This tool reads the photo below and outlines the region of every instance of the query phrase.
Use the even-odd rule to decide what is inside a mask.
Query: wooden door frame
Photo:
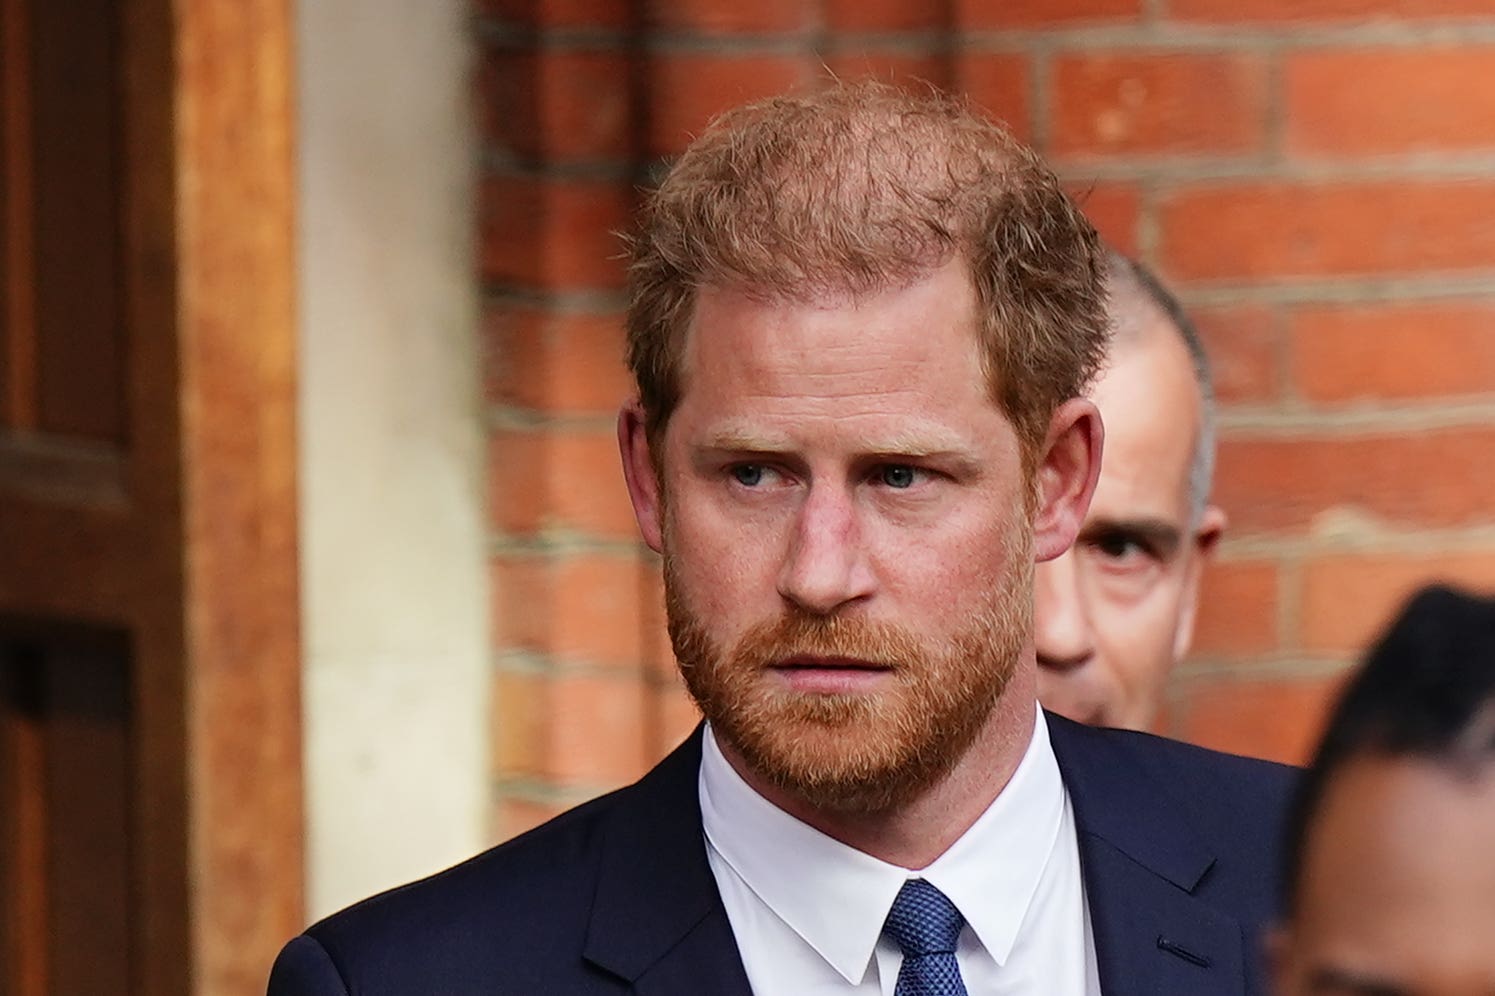
[[[273,952],[302,926],[303,828],[301,776],[301,687],[296,491],[293,23],[290,0],[176,0],[175,13],[176,302],[181,437],[188,687],[184,692],[187,756],[189,905],[195,994],[261,992]]]

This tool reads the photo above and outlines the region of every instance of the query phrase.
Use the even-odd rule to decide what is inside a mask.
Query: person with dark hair
[[[1037,566],[1035,577],[1035,632],[1040,700],[1046,708],[1083,723],[1147,730],[1156,719],[1170,673],[1191,645],[1202,573],[1226,526],[1226,513],[1210,502],[1215,450],[1214,400],[1208,359],[1196,329],[1176,299],[1145,266],[1113,250],[1106,251],[1106,293],[1113,334],[1102,369],[1088,391],[1105,424],[1105,450],[1096,491],[1076,541],[1067,552]]]
[[[1279,996],[1488,996],[1495,991],[1495,601],[1435,586],[1412,598],[1342,693],[1291,810],[1285,849],[1284,924],[1273,936],[1273,959]]]
[[[617,419],[624,475],[643,540],[661,556],[669,634],[681,673],[706,722],[639,783],[587,804],[441,875],[369,900],[310,928],[286,947],[271,976],[273,996],[398,996],[438,993],[862,996],[1204,996],[1261,992],[1257,934],[1272,911],[1277,819],[1290,783],[1284,769],[1149,737],[1081,726],[1039,711],[1031,626],[1033,566],[1071,544],[1094,488],[1103,438],[1099,414],[1084,394],[1107,339],[1098,238],[1046,165],[999,126],[956,98],[871,83],[833,84],[814,92],[762,101],[725,113],[692,144],[648,198],[632,240],[627,358],[638,388]]]

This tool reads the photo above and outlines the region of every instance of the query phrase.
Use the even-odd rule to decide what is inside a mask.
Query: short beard
[[[666,552],[664,569],[668,630],[686,686],[717,734],[760,777],[819,811],[855,815],[883,814],[904,808],[949,774],[983,729],[1011,679],[1031,631],[1032,567],[1026,541],[1014,557],[1009,551],[997,589],[968,626],[940,644],[920,639],[902,627],[840,615],[818,616],[789,608],[783,616],[754,625],[730,650],[717,646],[687,601],[673,558]],[[855,658],[889,668],[890,687],[870,693],[841,695],[797,692],[783,687],[766,670],[776,662],[802,655]]]

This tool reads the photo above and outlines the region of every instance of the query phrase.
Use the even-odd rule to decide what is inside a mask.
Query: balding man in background
[[[1079,538],[1068,553],[1036,567],[1036,638],[1040,698],[1045,707],[1072,719],[1096,725],[1146,729],[1155,721],[1170,671],[1191,646],[1201,573],[1226,524],[1225,514],[1209,502],[1214,456],[1213,401],[1207,358],[1194,327],[1172,295],[1141,265],[1113,251],[1107,253],[1109,309],[1115,332],[1107,360],[1091,394],[1103,417],[1105,444],[1099,484]]]

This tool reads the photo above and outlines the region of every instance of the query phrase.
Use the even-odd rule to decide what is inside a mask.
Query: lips
[[[800,654],[784,658],[770,666],[776,669],[859,670],[886,671],[892,670],[892,665],[886,663],[848,656],[830,655]]]
[[[864,691],[887,678],[893,671],[891,665],[848,657],[797,656],[782,660],[770,666],[771,670],[796,691],[824,694],[844,694]]]

